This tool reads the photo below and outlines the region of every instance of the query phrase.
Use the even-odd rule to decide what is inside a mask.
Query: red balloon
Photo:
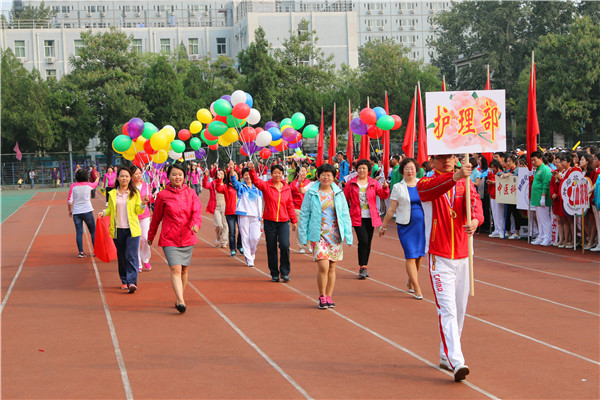
[[[233,108],[231,114],[234,117],[239,119],[243,119],[247,118],[250,113],[250,107],[245,103],[237,103]]]
[[[157,151],[152,148],[150,140],[146,140],[146,142],[144,142],[144,149],[146,153],[150,155],[156,153],[156,152]]]
[[[227,117],[225,116],[220,116],[218,115],[214,117],[215,122],[216,121],[220,121],[226,124],[227,124]]]
[[[204,137],[209,141],[219,140],[218,139],[218,137],[216,137],[209,133],[208,129],[204,130]]]
[[[367,133],[368,137],[372,139],[376,139],[380,138],[383,134],[383,130],[382,130],[375,125],[368,127]]]
[[[402,124],[402,119],[397,115],[392,115],[393,120],[394,118],[395,123],[393,127],[392,126],[392,130],[396,130],[400,128]]]
[[[149,154],[145,153],[141,153],[137,152],[135,157],[133,161],[133,164],[141,168],[142,168],[151,160],[151,156]]]
[[[129,136],[127,128],[127,123],[125,123],[122,128],[122,134],[125,135]]]
[[[260,153],[259,154],[262,159],[267,159],[271,156],[271,152],[270,149],[264,148],[260,151]]]
[[[288,141],[288,144],[295,144],[299,142],[302,138],[302,134],[301,132],[297,132],[296,138],[290,141]]]
[[[255,129],[251,127],[245,127],[240,131],[239,140],[244,143],[248,143],[254,141],[257,135],[257,134]]]
[[[264,129],[260,127],[255,127],[257,128],[254,128],[257,135],[261,132],[265,130]]]
[[[370,125],[375,125],[377,121],[377,116],[374,110],[370,108],[364,108],[360,113],[360,118],[365,124]]]
[[[240,148],[240,153],[244,156],[248,156],[247,152],[246,151],[243,146],[241,147]]]
[[[184,141],[188,140],[191,136],[191,132],[187,129],[181,129],[178,133],[178,138],[183,141]]]
[[[288,147],[288,143],[283,140],[277,146],[273,146],[279,151],[283,151],[287,149]]]
[[[217,143],[213,145],[209,145],[209,149],[212,150],[217,150],[218,146],[218,143]]]

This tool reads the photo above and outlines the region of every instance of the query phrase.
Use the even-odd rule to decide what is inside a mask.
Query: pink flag
[[[22,154],[19,148],[18,142],[16,142],[16,144],[13,150],[14,151],[16,152],[16,157],[20,162],[22,159]]]

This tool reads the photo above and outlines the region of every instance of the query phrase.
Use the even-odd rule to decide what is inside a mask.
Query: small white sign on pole
[[[189,152],[185,152],[184,154],[184,157],[185,161],[195,160],[196,158],[195,152],[193,151]]]

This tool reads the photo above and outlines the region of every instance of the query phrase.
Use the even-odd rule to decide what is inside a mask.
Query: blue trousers
[[[73,216],[73,220],[75,225],[76,233],[76,241],[79,253],[83,253],[83,223],[85,223],[90,233],[93,245],[95,242],[95,222],[93,212],[87,212],[89,213],[75,214]]]
[[[137,280],[139,272],[139,264],[138,253],[140,236],[132,237],[130,229],[116,228],[116,238],[113,239],[116,247],[117,252],[119,273],[122,284],[133,284],[137,285]]]
[[[241,236],[239,230],[238,215],[226,215],[226,220],[228,225],[229,237],[229,245],[230,251],[233,251],[242,249],[242,245]],[[236,238],[236,223],[238,228],[237,231],[237,241]]]

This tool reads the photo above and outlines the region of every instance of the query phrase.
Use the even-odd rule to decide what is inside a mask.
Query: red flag
[[[418,101],[419,123],[418,148],[417,159],[418,164],[420,165],[428,160],[427,148],[426,133],[426,127],[425,123],[423,106],[422,101],[420,89],[420,83],[418,89]]]
[[[443,74],[442,90],[443,91],[444,91],[445,93],[446,89],[445,74],[444,76]]]
[[[414,158],[414,148],[415,126],[415,110],[416,90],[417,90],[415,86],[415,95],[414,95],[411,107],[410,114],[408,119],[406,131],[403,142],[402,149],[407,157]]]
[[[530,81],[528,97],[527,127],[527,162],[530,170],[532,169],[531,158],[531,153],[537,150],[537,136],[539,133],[539,126],[537,114],[536,99],[536,76],[535,71],[534,56],[532,51],[532,59]]]
[[[365,159],[370,160],[370,141],[369,136],[365,134],[361,136],[361,146],[360,150],[359,159]]]
[[[336,106],[334,102],[333,121],[332,126],[332,130],[330,138],[328,154],[328,162],[333,165],[334,164],[333,159],[336,154],[337,141],[336,132]]]
[[[384,176],[386,177],[388,176],[390,156],[390,131],[388,130],[384,132],[382,141],[383,151],[383,168]],[[385,111],[389,116],[389,108],[387,90],[385,93]]]
[[[321,166],[323,163],[324,140],[324,126],[323,113],[323,109],[322,107],[321,114],[321,121],[319,133],[318,143],[317,156],[316,163],[317,167]]]
[[[20,162],[22,159],[22,154],[19,148],[18,141],[17,141],[15,146],[13,150],[14,151],[16,152],[16,157]]]
[[[353,159],[353,146],[354,148],[353,139],[353,134],[351,128],[351,106],[350,101],[349,99],[348,106],[348,129],[347,150],[347,160],[350,165],[352,165]]]

